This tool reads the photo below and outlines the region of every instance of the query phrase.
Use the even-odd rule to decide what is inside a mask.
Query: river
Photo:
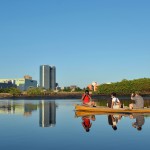
[[[7,150],[34,150],[32,149],[38,150],[45,149],[58,150],[62,149],[67,150],[87,149],[85,150],[116,149],[134,149],[138,150],[142,149],[146,150],[149,149],[150,122],[150,114],[129,115],[121,114],[110,114],[86,116],[81,116],[74,112],[74,104],[80,104],[80,100],[77,99],[73,100],[65,100],[61,99],[53,100],[6,100],[0,100],[0,137],[1,141],[0,147],[2,150],[6,149]],[[104,100],[98,100],[98,105],[106,105],[107,102]],[[149,107],[150,101],[146,100],[145,105]],[[129,103],[128,100],[124,100],[125,105]]]

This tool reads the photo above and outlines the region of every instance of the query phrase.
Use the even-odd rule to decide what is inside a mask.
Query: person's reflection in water
[[[120,119],[121,121],[122,116],[119,114],[116,114],[112,115],[108,115],[108,124],[112,126],[113,130],[116,131],[117,129],[117,124]]]
[[[82,117],[82,122],[83,120],[82,125],[84,128],[86,132],[89,132],[92,125],[91,120],[93,121],[97,120],[96,119],[94,115],[90,116],[86,116]]]
[[[144,126],[145,120],[143,115],[130,115],[130,119],[136,119],[136,122],[132,123],[132,126],[138,130],[139,131],[143,130],[142,129],[143,124]]]

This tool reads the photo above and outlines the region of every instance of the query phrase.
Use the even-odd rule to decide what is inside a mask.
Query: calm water
[[[149,149],[150,123],[150,115],[127,116],[121,115],[101,115],[81,117],[77,117],[74,111],[74,104],[80,103],[80,100],[58,100],[54,101],[42,100],[0,100],[0,149],[13,150],[34,150],[49,149],[54,150],[65,149],[63,150],[92,149],[96,150],[105,149],[145,149],[143,150]],[[140,127],[140,131],[136,128]]]

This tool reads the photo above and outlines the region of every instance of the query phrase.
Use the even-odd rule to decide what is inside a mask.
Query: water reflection
[[[55,101],[47,102],[43,100],[42,101],[39,106],[39,123],[40,127],[54,127],[56,123],[56,106]]]
[[[142,129],[143,124],[144,126],[145,120],[143,115],[139,115],[133,114],[134,115],[130,115],[130,119],[135,119],[135,121],[136,122],[132,123],[132,126],[138,130],[139,131],[143,130]]]
[[[0,114],[15,114],[22,115],[26,117],[31,117],[33,111],[37,111],[39,107],[39,126],[42,127],[54,127],[56,124],[56,106],[55,101],[45,101],[43,100],[38,103],[30,103],[23,101],[18,102],[14,101],[4,100],[6,101],[0,101]]]
[[[82,125],[86,132],[89,132],[92,125],[91,120],[94,121],[96,120],[95,115],[91,115],[93,116],[83,116],[82,119]]]
[[[35,105],[31,103],[26,103],[23,101],[19,103],[17,103],[14,101],[4,100],[6,101],[0,101],[0,114],[17,114],[25,116],[30,116],[32,113],[32,111],[37,110],[37,105]]]
[[[122,119],[126,117],[126,118],[133,119],[136,121],[132,123],[131,124],[132,127],[137,129],[137,131],[141,131],[142,129],[142,127],[145,123],[145,117],[150,117],[150,114],[144,114],[146,115],[142,114],[121,114],[117,113],[117,114],[112,113],[112,114],[103,113],[95,114],[95,115],[91,112],[87,113],[89,112],[76,111],[78,112],[75,112],[75,117],[77,118],[81,118],[82,120],[82,125],[87,133],[88,132],[89,132],[92,126],[92,121],[96,121],[96,117],[102,116],[107,117],[108,123],[108,125],[112,127],[113,131],[117,131],[118,130],[118,126],[117,128],[119,121],[120,123]]]
[[[108,150],[113,148],[130,149],[134,149],[136,144],[136,149],[139,150],[148,149],[146,146],[149,144],[150,114],[107,114],[105,113],[97,114],[86,112],[76,112],[77,118],[74,118],[75,113],[74,108],[75,110],[74,104],[80,104],[80,100],[64,100],[60,99],[55,101],[49,100],[0,100],[0,129],[1,149],[8,149],[6,150],[18,149],[18,147],[22,150],[29,150],[34,149],[38,150],[45,149],[52,149],[57,150],[62,149],[69,150],[70,148],[74,150],[79,149],[95,150],[104,149]],[[117,130],[113,130],[112,126],[116,125]],[[51,124],[56,126],[54,128],[50,128]],[[112,141],[109,145],[107,141]],[[41,128],[47,126],[47,128]],[[110,119],[108,122],[108,118]]]
[[[72,119],[74,119],[74,112],[71,110],[74,110],[74,105],[73,107],[74,102],[63,102],[64,101],[58,102],[58,100],[56,105],[56,101],[49,101],[45,100],[37,101],[23,101],[3,100],[5,101],[0,101],[0,115],[2,114],[21,115],[24,117],[28,116],[29,117],[35,117],[36,114],[38,116],[36,124],[39,127],[44,127],[42,128],[49,127],[55,127],[56,125],[56,108],[58,104],[60,107],[61,112],[65,112],[64,116],[69,116],[69,114]],[[111,128],[112,131],[116,131],[120,130],[119,125],[120,127],[120,121],[122,124],[122,120],[123,120],[127,118],[127,122],[130,122],[130,127],[135,130],[139,131],[143,131],[143,127],[145,124],[145,117],[150,117],[150,114],[108,114],[104,113],[98,114],[94,114],[91,112],[75,112],[76,117],[80,118],[79,119],[80,125],[85,132],[89,132],[94,128],[93,124],[95,125],[99,123],[98,119],[102,116],[105,121],[104,124]],[[72,122],[77,120],[71,120],[66,117],[66,121],[68,121],[70,125]],[[63,118],[59,116],[63,114],[58,113],[58,118]],[[69,103],[69,105],[65,105],[67,104]]]
[[[115,115],[110,114],[109,116],[108,114],[108,123],[111,127],[112,125],[112,128],[114,131],[117,130],[117,123],[121,120],[122,116],[121,114],[113,114]]]

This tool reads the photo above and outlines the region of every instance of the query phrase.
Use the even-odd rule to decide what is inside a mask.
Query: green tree
[[[27,91],[27,95],[34,96],[43,95],[44,93],[43,89],[39,88],[29,88]]]
[[[8,88],[3,88],[5,89],[0,89],[0,93],[9,93],[10,89]]]
[[[61,91],[67,92],[71,92],[71,88],[70,87],[66,87]]]
[[[17,96],[21,95],[22,92],[20,92],[22,91],[17,88],[13,88],[15,87],[9,89],[9,93],[13,95],[13,96]]]
[[[103,84],[98,87],[97,93],[102,94],[108,95],[109,94],[113,92],[116,92],[117,94],[124,95],[131,94],[132,92],[139,91],[143,94],[150,94],[150,78],[140,78],[142,79],[128,80],[125,79],[120,82],[116,82],[111,84]]]
[[[84,91],[80,88],[79,87],[75,88],[74,92],[80,92]]]

